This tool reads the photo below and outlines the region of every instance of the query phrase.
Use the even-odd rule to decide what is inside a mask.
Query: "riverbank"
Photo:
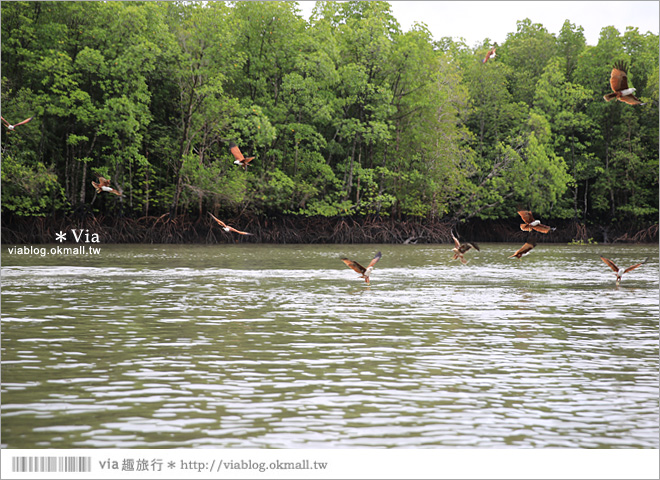
[[[239,242],[285,244],[344,244],[377,243],[385,244],[452,243],[451,231],[458,232],[460,239],[476,242],[518,242],[527,239],[529,234],[520,230],[518,218],[494,221],[474,220],[464,223],[457,223],[446,220],[428,221],[417,219],[398,220],[387,217],[300,217],[296,216],[266,217],[247,216],[225,219],[227,224],[253,235],[241,235],[225,232],[210,216],[204,217],[179,216],[172,218],[164,215],[159,217],[144,217],[140,218],[91,216],[80,218],[66,216],[56,217],[3,217],[1,241],[3,245],[53,243],[57,232],[76,231],[76,235],[98,235],[99,243],[196,244],[211,244]],[[658,243],[658,223],[642,230],[628,226],[589,226],[570,220],[546,223],[556,226],[556,230],[546,235],[536,234],[537,241],[545,243]]]

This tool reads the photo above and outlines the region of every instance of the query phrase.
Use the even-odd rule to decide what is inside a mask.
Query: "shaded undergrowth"
[[[29,244],[54,243],[56,232],[75,229],[84,233],[97,234],[101,243],[202,244],[232,243],[237,242],[287,244],[345,244],[368,243],[399,244],[432,243],[450,243],[452,230],[465,240],[479,242],[516,242],[525,240],[529,234],[520,230],[518,221],[474,221],[462,224],[443,219],[432,222],[415,219],[398,220],[388,217],[299,217],[295,216],[269,217],[244,216],[225,219],[227,224],[254,234],[247,236],[224,232],[210,217],[193,217],[184,215],[173,217],[167,215],[136,218],[89,215],[80,216],[40,217],[3,217],[2,244]],[[658,224],[642,229],[616,229],[610,226],[589,226],[573,221],[557,224],[557,230],[547,235],[539,235],[539,241],[546,243],[650,243],[658,241]]]

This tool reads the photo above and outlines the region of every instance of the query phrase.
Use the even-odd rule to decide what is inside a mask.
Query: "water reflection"
[[[16,258],[3,249],[2,442],[10,448],[133,447],[149,448],[202,446],[299,448],[328,447],[658,447],[658,283],[657,246],[607,246],[608,254],[625,261],[650,256],[652,261],[628,275],[616,290],[612,273],[598,258],[604,248],[541,245],[522,260],[508,259],[510,245],[488,245],[471,255],[467,267],[451,261],[451,246],[289,246],[231,245],[227,246],[103,246],[101,258],[86,258],[72,266],[67,258]],[[342,256],[365,258],[379,250],[384,252],[368,286],[339,260]]]

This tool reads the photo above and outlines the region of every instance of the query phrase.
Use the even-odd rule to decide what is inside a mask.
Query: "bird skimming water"
[[[453,260],[460,259],[461,263],[464,265],[468,263],[468,260],[465,261],[464,254],[472,248],[480,252],[480,249],[476,243],[468,243],[470,242],[461,243],[456,236],[452,233],[452,237],[456,246],[452,249],[454,253]]]
[[[381,256],[381,252],[378,252],[366,268],[361,265],[357,262],[344,258],[341,259],[346,265],[355,271],[360,274],[360,278],[364,278],[366,283],[369,285],[370,283],[370,275],[373,269],[375,264],[380,260]]]
[[[536,243],[532,242],[526,242],[525,244],[512,255],[507,258],[511,258],[515,257],[519,259],[524,255],[533,249],[536,245]]]
[[[621,282],[622,275],[631,271],[646,263],[648,261],[648,257],[642,262],[631,266],[625,269],[626,270],[618,268],[614,262],[606,257],[600,256],[601,260],[611,268],[615,272],[616,276],[616,286],[619,286],[620,280]]]

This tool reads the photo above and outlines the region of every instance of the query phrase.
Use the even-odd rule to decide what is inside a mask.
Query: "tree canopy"
[[[15,216],[44,216],[88,206],[107,215],[152,216],[168,212],[201,215],[208,211],[233,214],[321,216],[370,215],[461,220],[511,218],[520,204],[547,218],[606,223],[625,221],[641,226],[658,222],[658,36],[629,26],[624,33],[605,25],[596,46],[587,45],[581,27],[566,20],[558,36],[523,18],[488,62],[482,63],[491,41],[471,47],[460,40],[434,39],[422,22],[403,32],[387,2],[317,2],[309,22],[303,18],[296,2],[145,2],[2,2],[2,116],[11,122],[34,116],[32,122],[2,133],[2,212]],[[628,80],[645,106],[603,101],[613,63],[619,59],[629,63]],[[110,179],[123,196],[96,194],[90,182],[100,175]],[[234,165],[228,142],[235,141],[245,155],[256,156],[247,171]]]

